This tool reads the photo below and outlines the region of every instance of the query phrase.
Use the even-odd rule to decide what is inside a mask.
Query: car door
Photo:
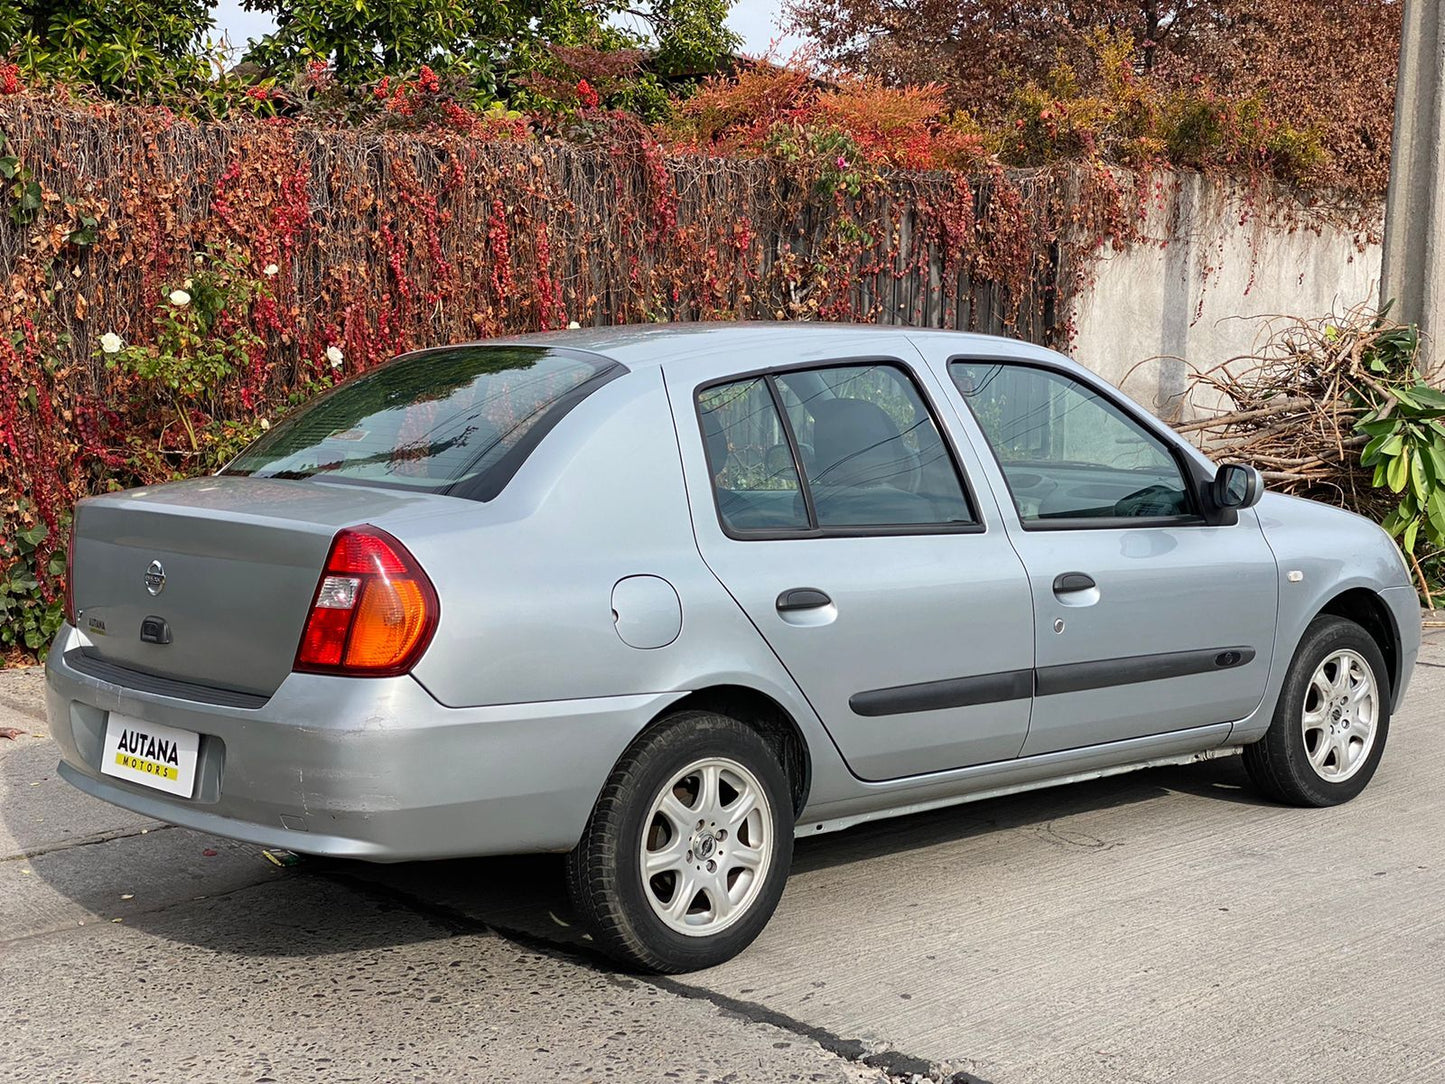
[[[1278,569],[1254,513],[1247,510],[1230,525],[1209,525],[1182,449],[1125,405],[1125,401],[1081,374],[1035,362],[958,358],[948,361],[949,376],[995,458],[989,472],[1007,509],[1007,530],[1027,569],[1034,594],[1036,697],[1024,756],[1235,721],[1251,713],[1262,699],[1270,665],[1277,609]]]
[[[892,343],[897,354],[784,367],[699,381],[691,370],[685,383],[668,373],[700,553],[800,685],[855,775],[881,781],[1016,757],[1028,732],[1034,644],[1026,572],[1000,526],[998,507],[989,497],[984,516],[961,471],[978,469],[972,450],[962,461],[940,430],[932,402],[943,389],[934,377],[901,359],[919,357],[906,339],[870,338],[870,343]]]

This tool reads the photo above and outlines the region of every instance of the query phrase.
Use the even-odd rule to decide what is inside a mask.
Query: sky
[[[774,39],[780,39],[779,54],[784,57],[803,44],[803,38],[785,37],[777,27],[780,4],[777,0],[736,0],[727,21],[728,25],[743,39],[743,52],[751,54],[765,53]],[[240,0],[218,0],[215,15],[218,34],[225,34],[238,55],[247,39],[265,34],[273,25],[266,14],[241,10]]]

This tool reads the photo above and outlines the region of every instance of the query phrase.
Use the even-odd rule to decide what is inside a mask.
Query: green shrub
[[[0,538],[0,666],[4,655],[17,651],[42,657],[63,620],[63,598],[46,585],[62,583],[65,572],[66,558],[64,549],[56,545],[45,522],[38,522],[5,538]],[[21,501],[22,512],[27,506]]]

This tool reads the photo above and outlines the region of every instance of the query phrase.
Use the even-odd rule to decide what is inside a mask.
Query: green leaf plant
[[[1398,496],[1397,502],[1381,524],[1397,541],[1416,571],[1429,603],[1434,604],[1416,551],[1422,540],[1433,550],[1445,550],[1445,393],[1429,384],[1419,369],[1420,337],[1416,327],[1409,325],[1382,331],[1360,357],[1363,378],[1358,385],[1366,412],[1356,424],[1356,431],[1369,438],[1361,454],[1361,466],[1373,470],[1373,485]]]

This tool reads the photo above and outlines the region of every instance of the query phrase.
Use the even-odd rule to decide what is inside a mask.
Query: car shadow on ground
[[[1239,757],[1230,756],[1204,762],[1144,770],[1088,781],[1059,785],[905,816],[866,823],[842,832],[799,839],[795,855],[793,872],[827,868],[851,862],[864,862],[885,854],[931,847],[989,833],[1043,826],[1061,818],[1145,802],[1181,793],[1252,805],[1271,805],[1252,791]]]
[[[384,865],[300,856],[295,865],[276,869],[254,848],[254,874],[232,879],[234,884],[208,884],[204,866],[173,876],[189,878],[184,884],[146,886],[200,906],[166,907],[126,916],[126,924],[163,940],[196,945],[225,954],[287,957],[361,951],[459,935],[499,932],[537,947],[596,957],[567,900],[562,856],[544,855],[451,860]],[[870,861],[884,856],[1024,828],[1051,830],[1059,819],[1152,801],[1181,793],[1246,804],[1267,804],[1252,794],[1238,756],[1189,765],[1149,770],[950,807],[867,824],[798,841],[792,872],[798,874],[856,864],[859,876],[889,876]],[[111,847],[178,847],[184,838],[199,852],[207,838],[178,828],[107,845]],[[58,890],[91,907],[75,890],[90,878],[65,876],[63,862],[35,862],[35,870]],[[233,900],[225,920],[206,915],[208,887]],[[244,845],[223,844],[243,866],[253,855]],[[86,862],[105,861],[101,848],[76,848]],[[156,863],[152,877],[168,876],[165,863]]]
[[[797,840],[792,871],[794,875],[854,865],[860,877],[893,875],[873,859],[1024,829],[1062,833],[1066,842],[1079,843],[1078,834],[1054,823],[1068,817],[1145,803],[1183,794],[1251,805],[1271,805],[1253,794],[1238,756],[1191,764],[1152,769],[980,801],[863,824],[848,830]],[[464,930],[471,923],[548,946],[590,955],[592,950],[567,898],[562,856],[546,855],[399,864],[332,863],[317,871],[379,899],[418,909]]]

